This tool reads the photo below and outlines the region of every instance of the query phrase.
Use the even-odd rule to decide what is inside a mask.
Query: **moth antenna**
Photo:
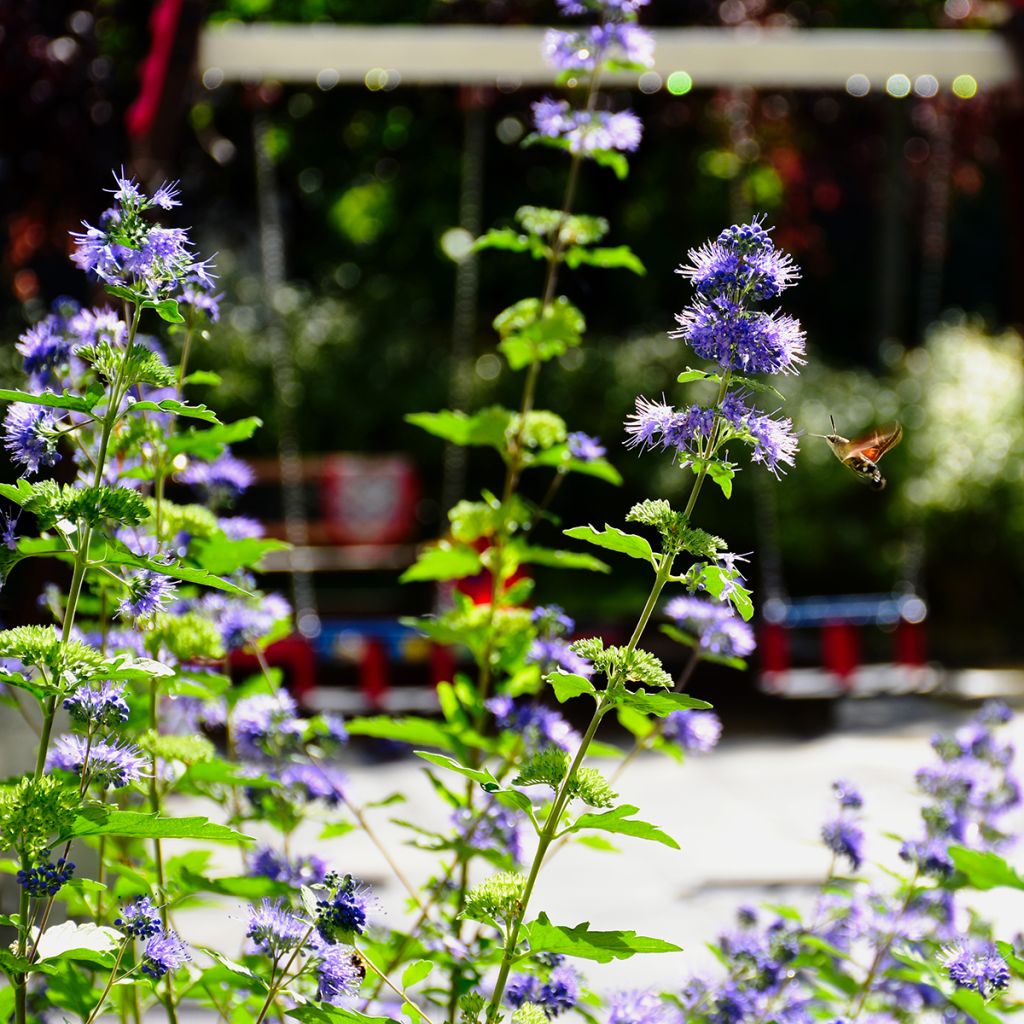
[[[836,435],[837,431],[836,426],[834,420],[834,416],[830,415],[830,420],[832,428],[832,433]]]

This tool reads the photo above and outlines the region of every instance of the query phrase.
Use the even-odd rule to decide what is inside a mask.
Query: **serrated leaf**
[[[624,805],[603,813],[586,813],[579,818],[565,831],[577,832],[583,829],[592,829],[631,836],[660,843],[674,849],[680,849],[679,845],[672,837],[656,826],[633,817],[639,810],[638,806]]]
[[[185,565],[179,562],[166,563],[142,556],[135,555],[122,546],[117,548],[111,543],[99,541],[94,547],[91,556],[93,562],[111,565],[124,565],[142,568],[186,582],[198,584],[239,596],[252,597],[249,592],[229,581],[204,570]]]
[[[145,411],[166,413],[178,416],[197,419],[216,424],[220,422],[215,413],[204,405],[193,405],[173,399],[166,399],[156,402],[149,400],[137,401],[127,405],[126,412],[141,412]]]
[[[989,851],[978,851],[952,845],[949,849],[950,857],[956,869],[964,874],[972,887],[981,890],[987,890],[998,887],[1024,889],[1024,877],[1008,864],[1006,860],[996,853]]]
[[[546,914],[542,913],[537,920],[523,926],[523,935],[529,944],[531,956],[541,952],[549,952],[591,960],[600,963],[607,963],[616,959],[627,959],[641,953],[681,952],[681,947],[667,941],[639,935],[632,931],[592,931],[587,921],[572,928],[552,924]]]
[[[433,962],[428,960],[418,960],[406,967],[402,975],[402,988],[407,989],[427,978],[433,969]]]
[[[400,576],[399,582],[405,583],[409,582],[459,579],[478,574],[483,569],[479,553],[472,546],[446,540],[442,540],[422,550],[415,563]]]
[[[168,817],[155,814],[120,810],[107,807],[89,807],[79,811],[69,831],[59,841],[75,837],[97,835],[115,835],[142,838],[178,838],[230,843],[253,842],[252,838],[236,831],[228,826],[212,822],[207,817]]]
[[[712,708],[712,704],[685,694],[673,692],[658,692],[650,693],[642,689],[617,691],[613,699],[615,703],[638,711],[664,717],[678,710],[706,710]]]
[[[551,672],[546,678],[551,685],[558,701],[563,703],[576,696],[586,693],[596,694],[595,688],[590,680],[580,675],[562,672]]]
[[[603,531],[599,531],[591,525],[574,527],[563,531],[566,536],[654,564],[654,554],[649,542],[643,537],[628,533],[606,524]]]
[[[728,599],[744,620],[748,621],[752,618],[754,609],[749,590],[740,585],[738,577],[731,577],[729,573],[721,567],[716,565],[705,565],[701,572],[701,581],[705,590],[714,598],[721,600],[727,584],[731,582],[728,595]]]
[[[97,391],[90,389],[85,396],[75,395],[65,390],[61,396],[51,392],[45,392],[38,394],[11,389],[0,389],[0,400],[25,403],[69,410],[89,414],[102,399],[104,394],[101,388]]]

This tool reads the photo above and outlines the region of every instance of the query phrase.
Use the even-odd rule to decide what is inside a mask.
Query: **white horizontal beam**
[[[204,30],[198,61],[206,83],[273,80],[284,82],[359,83],[377,74],[377,83],[546,85],[552,83],[553,73],[540,57],[543,28],[511,26],[400,26],[261,24],[225,24]],[[773,30],[745,28],[656,29],[656,71],[663,77],[678,69],[689,73],[695,87],[746,86],[765,88],[844,88],[851,75],[864,75],[874,88],[882,88],[891,74],[932,75],[945,88],[959,75],[971,75],[982,90],[1009,82],[1016,74],[1008,49],[995,33],[960,30]],[[637,80],[634,74],[617,76],[624,83]]]

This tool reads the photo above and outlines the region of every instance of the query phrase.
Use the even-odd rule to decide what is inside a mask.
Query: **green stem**
[[[289,959],[282,970],[280,977],[277,981],[272,983],[268,990],[267,996],[256,1019],[253,1024],[262,1024],[273,1004],[276,997],[296,959],[315,929],[315,924],[309,927],[293,951]]]
[[[919,870],[915,869],[905,897],[894,919],[892,927],[884,941],[878,946],[864,982],[856,999],[851,998],[849,1013],[849,1024],[853,1024],[860,1014],[864,1007],[882,963],[892,944],[898,931],[900,924],[916,892],[916,885],[919,875]]]
[[[108,978],[104,989],[96,1005],[85,1022],[85,1024],[91,1024],[97,1016],[112,988],[117,971],[121,963],[123,957],[131,940],[125,939],[119,951],[114,965]]]
[[[360,950],[353,943],[353,948],[356,949],[361,959],[380,980],[385,985],[401,999],[403,1003],[413,1007],[417,1010],[420,1017],[428,1024],[435,1024],[422,1008],[414,1004],[404,989],[395,985],[380,968],[375,965],[369,958],[364,951]],[[454,1017],[449,1019],[453,1021]]]
[[[620,669],[609,679],[607,688],[598,705],[583,737],[576,755],[557,792],[541,834],[516,917],[509,928],[498,976],[486,1016],[487,1024],[496,1020],[509,973],[516,958],[516,949],[523,921],[542,865],[558,830],[562,815],[569,800],[571,785],[604,716],[613,706],[611,696],[623,683],[629,656],[636,647],[643,634],[665,585],[670,578],[675,554],[664,554],[652,587],[631,637],[624,652]]]

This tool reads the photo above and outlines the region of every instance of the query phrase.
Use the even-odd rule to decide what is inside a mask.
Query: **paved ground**
[[[567,847],[544,871],[533,904],[561,924],[589,920],[595,928],[628,927],[682,944],[684,953],[646,957],[589,969],[591,983],[600,988],[653,984],[676,985],[691,971],[709,966],[713,960],[703,944],[729,923],[736,905],[764,901],[805,903],[828,867],[828,857],[818,842],[819,825],[830,807],[829,783],[840,776],[856,780],[865,794],[869,857],[895,867],[897,843],[882,836],[887,831],[908,833],[916,827],[917,802],[913,792],[913,771],[929,757],[928,739],[937,728],[956,725],[966,712],[922,698],[855,700],[842,705],[834,731],[813,740],[725,738],[715,754],[679,765],[652,756],[637,760],[618,786],[623,800],[640,805],[643,816],[675,836],[683,848],[677,852],[652,843],[623,839],[621,855],[601,853],[582,847]],[[431,865],[428,855],[401,845],[406,835],[387,820],[395,814],[426,823],[439,823],[441,811],[415,760],[349,768],[354,798],[367,803],[401,790],[410,798],[404,807],[371,811],[381,836],[413,881],[426,879]],[[298,837],[297,848],[327,855],[336,867],[376,884],[381,899],[380,920],[398,925],[403,919],[403,894],[375,849],[360,832],[322,844],[311,827]],[[244,906],[229,903],[180,916],[181,929],[198,940],[220,944],[241,936],[246,918]],[[1023,894],[1001,892],[979,900],[1015,929],[1024,917]],[[225,869],[232,863],[232,850],[218,852]],[[1017,741],[1024,740],[1024,719],[1013,727]]]

